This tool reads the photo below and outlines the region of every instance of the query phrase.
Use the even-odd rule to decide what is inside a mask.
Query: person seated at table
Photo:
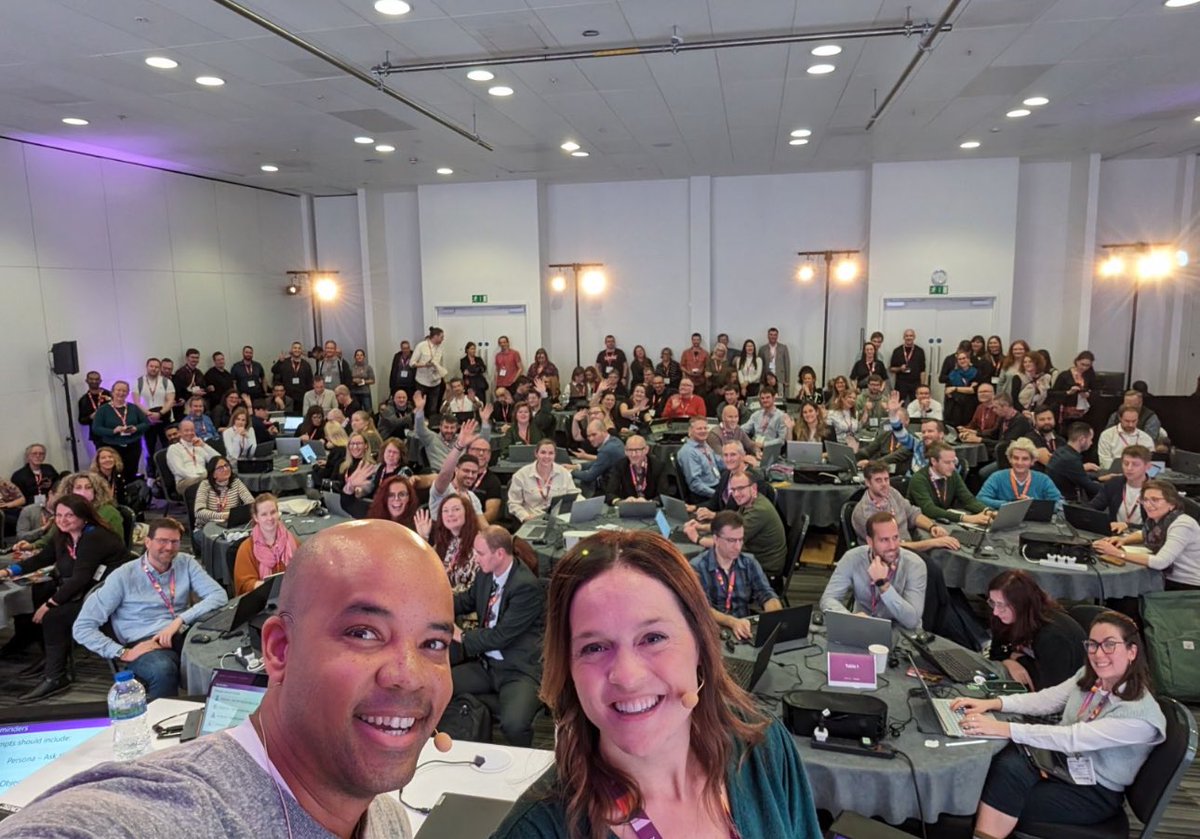
[[[315,405],[308,408],[302,421],[296,432],[296,436],[304,443],[308,443],[314,440],[324,441],[324,429],[326,421],[326,412],[321,406]]]
[[[850,549],[837,563],[820,600],[820,610],[846,613],[850,611],[845,605],[847,598],[853,596],[855,614],[889,619],[907,630],[920,629],[925,605],[927,574],[925,563],[915,553],[902,548],[899,525],[892,513],[884,511],[870,515],[865,524],[866,544]]]
[[[1123,408],[1128,407],[1136,408],[1138,412],[1136,427],[1146,433],[1154,442],[1152,449],[1158,448],[1162,451],[1165,438],[1161,422],[1155,411],[1144,405],[1145,396],[1136,386],[1142,383],[1134,383],[1135,387],[1124,393],[1121,406],[1109,416],[1105,424],[1106,429],[1120,424],[1120,413]]]
[[[923,419],[928,418],[940,420],[944,420],[943,405],[932,397],[932,391],[928,385],[922,384],[916,387],[914,399],[907,404],[907,413],[914,419]]]
[[[862,427],[856,407],[856,396],[851,390],[844,390],[839,394],[832,395],[828,402],[827,420],[834,433],[837,442],[849,445],[851,440],[858,436]]]
[[[898,393],[894,391],[889,392],[886,387],[886,379],[877,375],[872,375],[867,381],[865,389],[859,392],[854,401],[854,407],[859,423],[865,427],[873,427],[884,423],[888,416],[889,396],[895,394],[898,398]]]
[[[706,419],[702,417],[693,417],[689,423],[688,438],[675,456],[677,464],[688,491],[702,499],[711,498],[720,479],[720,470],[718,464],[718,457],[708,442],[709,431]]]
[[[349,418],[350,431],[361,434],[367,442],[373,458],[378,459],[383,441],[369,412],[362,410],[354,412]]]
[[[123,464],[120,453],[114,448],[107,446],[98,448],[92,462],[89,467],[89,472],[98,476],[107,486],[115,504],[122,505],[127,505],[129,501],[126,495],[126,484],[123,472]]]
[[[220,455],[217,451],[200,439],[196,433],[195,426],[191,419],[185,418],[178,423],[180,439],[167,448],[167,462],[169,469],[175,480],[176,489],[181,495],[188,487],[201,481],[206,475],[206,465],[210,459]]]
[[[548,353],[544,348],[540,348],[535,352],[534,359],[527,372],[528,376],[535,381],[542,380],[546,387],[549,400],[554,402],[558,399],[561,388],[561,375],[558,367],[548,359]]]
[[[413,393],[414,417],[414,425],[413,434],[421,444],[430,467],[435,472],[440,469],[450,449],[454,444],[459,428],[458,420],[452,415],[444,415],[439,418],[437,435],[430,429],[425,415],[426,395],[419,390]],[[484,406],[480,411],[480,434],[485,439],[489,439],[491,434],[490,420],[492,415],[491,406]],[[423,488],[433,481],[433,475],[422,475],[417,480],[418,486]]]
[[[97,474],[90,472],[79,472],[62,476],[58,484],[51,493],[51,500],[46,504],[47,525],[39,535],[17,541],[12,547],[14,557],[20,562],[46,549],[52,542],[58,531],[51,511],[55,499],[70,494],[75,494],[91,503],[99,520],[110,530],[124,539],[124,520],[113,499],[107,483]]]
[[[481,436],[478,436],[467,445],[466,453],[478,462],[476,478],[468,487],[470,491],[480,502],[485,520],[492,525],[500,521],[506,490],[501,484],[500,479],[489,469],[492,452],[490,442]]]
[[[379,466],[371,453],[369,445],[363,434],[355,432],[347,436],[346,456],[338,467],[336,481],[340,482],[343,509],[352,516],[356,517],[365,511],[365,504],[361,500],[369,495],[374,485],[374,476]]]
[[[226,455],[235,462],[240,459],[253,457],[257,442],[251,426],[250,415],[245,407],[235,408],[231,414],[228,427],[224,429],[223,438]]]
[[[665,489],[663,478],[664,466],[660,461],[652,456],[646,439],[638,435],[634,435],[626,439],[624,447],[624,456],[609,473],[607,480],[606,502],[612,506],[624,501],[655,500]]]
[[[1109,819],[1123,808],[1125,790],[1134,780],[1153,747],[1165,738],[1166,722],[1158,702],[1150,692],[1151,678],[1137,624],[1123,614],[1106,610],[1092,621],[1085,644],[1087,662],[1070,678],[1036,692],[991,699],[954,699],[950,706],[967,714],[960,722],[966,736],[1002,737],[1012,741],[993,757],[976,816],[975,836],[999,839],[1009,836],[1020,821],[1057,824],[1095,824]],[[1020,746],[1046,749],[1069,756],[1068,767],[1079,780],[1074,784],[1043,776]],[[1058,725],[1001,722],[986,714],[991,711],[1036,715],[1062,714]]]
[[[867,540],[867,523],[871,517],[880,512],[891,513],[896,520],[900,531],[901,546],[911,551],[921,551],[939,548],[957,550],[962,546],[948,531],[922,512],[920,508],[905,498],[891,484],[887,465],[881,462],[870,462],[862,471],[867,490],[854,507],[851,516],[851,524],[860,542]],[[917,528],[929,532],[931,538],[915,541],[912,536]]]
[[[481,518],[475,514],[469,499],[460,494],[446,497],[440,506],[436,519],[425,509],[418,510],[414,515],[415,529],[435,550],[442,561],[452,589],[456,593],[468,590],[473,583],[478,570],[474,555],[475,538],[479,531]]]
[[[509,450],[514,445],[534,445],[546,437],[533,421],[533,410],[527,402],[515,406],[513,414],[513,420],[501,437],[498,443],[502,458],[507,459]]]
[[[775,440],[785,441],[788,437],[794,420],[786,412],[776,407],[776,392],[772,389],[764,387],[759,392],[760,408],[752,413],[748,421],[742,425],[742,429],[751,438],[760,453],[763,443]]]
[[[907,473],[913,457],[912,448],[901,444],[893,433],[891,423],[886,423],[874,431],[866,430],[861,431],[859,437],[851,436],[846,437],[846,444],[855,452],[857,465],[861,468],[871,461],[880,461],[888,465],[893,472],[903,475]],[[905,428],[908,423],[907,411],[901,407],[896,413],[896,417]]]
[[[707,403],[708,410],[707,415],[723,418],[725,406],[731,406],[737,408],[739,425],[749,419],[750,413],[744,402],[741,398],[739,388],[734,384],[727,384],[719,386],[710,391]]]
[[[241,397],[236,389],[230,389],[223,394],[219,403],[211,410],[211,418],[218,432],[224,432],[229,426],[233,412],[240,407],[245,407]]]
[[[661,414],[661,419],[672,419],[689,418],[695,416],[705,417],[707,410],[703,399],[695,393],[695,386],[693,380],[685,377],[680,383],[678,391],[668,398]]]
[[[815,371],[812,366],[805,364],[799,369],[797,380],[798,387],[794,400],[801,403],[810,402],[819,405],[824,405],[824,394],[818,386]]]
[[[765,495],[759,493],[758,484],[747,471],[729,478],[729,491],[743,520],[745,533],[744,550],[756,557],[766,574],[773,577],[782,573],[787,557],[787,545],[786,532],[781,518],[772,500]],[[711,525],[693,519],[685,523],[683,531],[690,541],[703,547],[710,547],[716,542],[711,533]]]
[[[362,405],[354,398],[348,386],[344,384],[338,384],[334,389],[335,408],[339,409],[347,418],[355,412],[362,409]]]
[[[74,639],[104,659],[120,659],[146,687],[148,700],[178,695],[180,652],[185,631],[225,604],[228,599],[224,588],[209,576],[194,556],[179,552],[184,526],[169,516],[150,521],[145,553],[141,558],[127,562],[111,573],[101,587],[85,600],[73,630]],[[100,629],[106,624],[111,624],[111,637]]]
[[[1000,420],[994,404],[995,395],[995,387],[988,381],[979,382],[976,392],[977,406],[969,422],[957,427],[960,443],[982,443],[985,438],[993,437]]]
[[[1119,422],[1101,432],[1099,439],[1097,455],[1099,468],[1107,471],[1114,462],[1119,460],[1123,452],[1131,446],[1137,445],[1152,451],[1155,446],[1155,440],[1146,432],[1138,427],[1138,408],[1124,404],[1117,411]]]
[[[709,447],[715,452],[720,452],[725,442],[735,441],[740,443],[745,451],[750,452],[756,451],[756,447],[750,437],[742,428],[740,422],[740,413],[737,405],[729,404],[723,404],[720,409],[719,422],[709,433],[707,440]]]
[[[10,481],[0,478],[0,510],[3,510],[3,530],[0,534],[0,542],[5,537],[16,534],[21,511],[26,505],[24,495],[20,488]]]
[[[393,521],[415,531],[415,513],[419,506],[418,496],[411,477],[406,475],[396,475],[386,479],[379,484],[365,518]]]
[[[252,510],[253,527],[249,538],[242,540],[237,552],[233,571],[234,581],[234,596],[241,596],[261,586],[265,578],[285,571],[299,545],[298,540],[282,521],[276,496],[268,492],[259,494],[254,500]]]
[[[835,440],[835,435],[829,423],[823,408],[809,400],[801,403],[798,421],[794,422],[790,439],[805,442],[813,442],[822,443],[828,440]]]
[[[288,414],[293,414],[296,410],[295,404],[293,398],[287,394],[284,384],[275,384],[272,389],[272,393],[267,398],[266,402],[269,411],[276,413],[281,412]]]
[[[35,443],[26,447],[24,454],[24,465],[12,474],[11,480],[23,493],[26,504],[33,504],[38,497],[43,501],[61,475],[54,467],[46,462],[46,447],[40,443]]]
[[[722,445],[720,449],[722,464],[721,474],[712,496],[697,505],[695,511],[697,519],[702,522],[710,521],[721,510],[736,510],[739,504],[733,497],[729,487],[730,482],[736,475],[747,474],[757,484],[759,494],[773,500],[775,496],[774,489],[761,473],[754,468],[754,460],[735,439]]]
[[[553,440],[546,439],[537,444],[534,462],[521,467],[511,478],[508,491],[508,511],[521,522],[543,515],[548,509],[552,500],[559,495],[575,495],[579,493],[569,470],[555,461],[556,448]]]
[[[449,381],[449,389],[446,400],[441,404],[439,414],[474,414],[481,408],[483,403],[479,398],[467,394],[465,384],[462,378],[457,377]]]
[[[971,493],[958,470],[958,458],[953,447],[945,442],[934,442],[926,450],[928,466],[914,473],[909,483],[907,497],[929,520],[957,522],[985,525],[994,517],[991,511]]]
[[[73,681],[67,670],[72,648],[71,630],[86,595],[98,581],[128,559],[129,555],[119,531],[115,532],[99,518],[91,502],[82,496],[67,493],[56,498],[48,508],[54,517],[55,534],[43,552],[0,570],[0,580],[51,565],[50,575],[33,583],[31,591],[34,614],[16,616],[14,638],[5,645],[5,654],[25,646],[32,640],[40,640],[44,649],[41,680],[35,687],[16,698],[21,702],[42,700],[67,690]]]
[[[455,619],[473,614],[478,616],[478,628],[464,630],[455,625],[451,653],[454,694],[494,695],[498,698],[500,728],[510,745],[528,748],[533,742],[533,719],[542,706],[538,696],[542,673],[541,657],[544,622],[544,590],[538,578],[525,564],[514,557],[512,536],[501,526],[485,525],[474,538],[474,558],[479,568],[471,587],[454,594]]]
[[[1121,534],[1133,529],[1141,528],[1146,519],[1141,501],[1141,494],[1148,477],[1148,472],[1152,458],[1151,449],[1140,445],[1132,445],[1125,448],[1120,457],[1121,474],[1103,483],[1101,490],[1090,502],[1091,508],[1108,513],[1113,534]]]
[[[742,552],[745,530],[744,521],[738,512],[728,510],[718,513],[712,520],[711,527],[714,538],[712,546],[690,560],[690,564],[697,575],[718,625],[730,630],[738,640],[747,641],[751,636],[751,625],[749,619],[752,604],[760,611],[776,611],[782,608],[781,602],[769,582],[760,564],[752,554]]]
[[[1154,479],[1144,482],[1141,492],[1141,505],[1146,519],[1142,529],[1096,541],[1092,548],[1105,555],[1141,565],[1163,572],[1166,591],[1187,591],[1200,590],[1200,522],[1184,511],[1183,498],[1176,487],[1167,480]],[[1127,547],[1144,545],[1148,552],[1126,550]]]
[[[338,404],[334,391],[326,387],[325,377],[314,377],[311,389],[305,392],[301,404],[301,410],[307,415],[311,408],[319,407],[326,412],[332,411]]]
[[[378,417],[378,431],[383,438],[403,438],[413,426],[413,408],[407,392],[403,389],[397,389],[394,393],[391,401],[381,405]]]
[[[378,467],[372,479],[372,484],[367,495],[373,498],[379,486],[386,480],[401,474],[411,476],[411,471],[407,465],[407,450],[402,440],[398,438],[388,438],[383,442],[378,460]]]
[[[341,477],[341,467],[347,456],[347,448],[349,441],[349,435],[337,418],[336,410],[327,418],[323,431],[325,450],[325,457],[314,462],[312,471],[314,487],[328,489],[330,485],[334,490],[340,489]],[[330,482],[329,486],[324,485],[326,481]]]
[[[451,449],[429,489],[428,511],[435,520],[438,516],[439,508],[444,498],[461,494],[469,500],[476,515],[483,515],[482,501],[472,490],[478,476],[479,463],[476,457],[468,453],[470,445],[480,439],[476,431],[479,425],[473,420],[467,420],[460,427],[455,445]]]
[[[1004,504],[1023,499],[1062,501],[1062,496],[1052,480],[1044,473],[1033,471],[1032,467],[1037,453],[1034,444],[1026,438],[1011,441],[1004,452],[1010,467],[992,473],[986,480],[977,496],[978,501],[996,510]]]
[[[908,464],[910,474],[929,465],[925,449],[936,442],[945,442],[945,426],[940,420],[926,418],[920,422],[920,436],[916,437],[908,430],[908,426],[901,417],[895,392],[892,393],[888,406],[889,414],[889,424],[893,434],[899,443],[912,451],[912,457]]]
[[[187,408],[185,415],[180,421],[184,419],[190,420],[193,424],[196,437],[207,444],[222,438],[213,422],[205,412],[206,406],[205,399],[201,396],[193,396],[186,402]]]
[[[1057,433],[1057,413],[1055,409],[1049,406],[1042,406],[1032,413],[1034,429],[1024,436],[1034,444],[1037,451],[1034,468],[1041,472],[1048,466],[1055,452],[1067,445],[1067,439],[1061,435]]]
[[[1099,468],[1094,464],[1084,464],[1083,453],[1091,448],[1094,438],[1094,431],[1088,424],[1081,422],[1074,422],[1067,428],[1067,444],[1056,449],[1046,468],[1046,472],[1067,501],[1087,503],[1101,491],[1101,484],[1091,475]]]
[[[564,404],[585,403],[589,400],[592,394],[591,386],[587,377],[587,370],[581,366],[576,366],[572,371],[570,379],[561,394]],[[496,394],[499,396],[499,389]]]
[[[678,390],[683,374],[681,366],[673,358],[673,352],[671,348],[665,346],[660,353],[660,362],[654,368],[655,375],[663,378],[667,389],[673,392]]]
[[[653,417],[646,391],[646,385],[639,383],[633,387],[629,398],[618,406],[618,412],[624,424],[631,434],[649,434]]]
[[[1031,691],[1042,690],[1072,678],[1086,662],[1083,645],[1086,635],[1078,623],[1040,587],[1031,575],[1021,569],[1003,571],[988,583],[987,603],[991,613],[990,626],[992,637],[988,658],[1002,663],[1009,679],[1019,682]]]
[[[584,464],[574,475],[586,491],[606,487],[609,474],[624,458],[624,448],[619,438],[611,435],[601,421],[590,421],[588,428],[588,440],[597,452],[595,458]]]
[[[194,516],[198,528],[202,528],[207,522],[214,522],[223,525],[227,522],[231,511],[235,507],[253,503],[253,497],[243,482],[234,475],[229,459],[223,456],[217,456],[208,461],[206,479],[199,483],[195,499]]]
[[[552,708],[557,735],[555,765],[525,792],[493,835],[493,839],[529,839],[553,836],[635,836],[634,821],[645,835],[777,837],[816,839],[821,836],[809,785],[791,734],[757,708],[751,697],[732,682],[722,664],[720,642],[703,592],[690,566],[664,538],[644,532],[604,532],[580,541],[556,566],[549,591],[542,695]]]

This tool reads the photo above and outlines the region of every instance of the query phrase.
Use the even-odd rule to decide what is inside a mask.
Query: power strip
[[[848,738],[828,737],[824,742],[812,737],[811,746],[816,749],[882,759],[894,759],[896,754],[890,746],[880,743],[868,746],[869,740],[865,742]]]
[[[1048,555],[1045,559],[1038,560],[1038,564],[1044,567],[1061,570],[1082,571],[1086,572],[1090,570],[1088,565],[1077,563],[1073,557],[1058,555]]]

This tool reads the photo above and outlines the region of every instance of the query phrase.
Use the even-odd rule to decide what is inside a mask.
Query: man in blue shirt
[[[719,625],[732,631],[738,640],[750,640],[752,628],[748,619],[751,602],[762,611],[774,611],[782,609],[780,601],[755,557],[742,551],[744,540],[744,520],[736,511],[719,512],[712,520],[713,546],[691,559],[691,566],[698,576],[712,610],[713,617]]]
[[[603,488],[608,477],[609,472],[624,459],[624,446],[619,438],[609,434],[603,422],[594,420],[589,423],[587,432],[588,440],[597,451],[596,458],[580,469],[576,476],[581,485],[592,488]]]
[[[1010,443],[1006,450],[1006,456],[1011,468],[998,470],[989,476],[977,496],[979,501],[995,510],[1006,504],[1019,499],[1050,500],[1061,503],[1062,495],[1049,476],[1043,473],[1033,471],[1032,466],[1038,452],[1034,443],[1022,437]]]
[[[208,575],[192,555],[178,553],[184,527],[169,516],[151,522],[144,556],[126,563],[112,573],[101,587],[86,598],[73,629],[74,639],[102,657],[121,660],[147,688],[147,700],[177,696],[179,687],[180,652],[185,631],[204,617],[224,605],[228,599],[225,590]],[[116,642],[99,628],[110,621]],[[191,606],[193,596],[199,600]]]
[[[708,444],[708,426],[705,417],[693,417],[689,424],[689,438],[676,455],[677,462],[688,489],[692,494],[706,500],[712,497],[720,479],[720,472],[717,455]]]

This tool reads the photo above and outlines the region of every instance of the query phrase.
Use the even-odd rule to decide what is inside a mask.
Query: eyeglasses
[[[729,488],[732,493],[742,492],[751,488],[752,484],[744,484],[746,485],[730,486]]]
[[[1099,650],[1103,650],[1104,653],[1111,654],[1116,650],[1118,646],[1128,646],[1127,642],[1115,640],[1111,638],[1099,643],[1089,639],[1082,642],[1085,649],[1088,654],[1094,654]]]
[[[739,544],[744,543],[745,540],[744,537],[729,537],[722,535],[718,535],[716,538],[727,543],[732,544]]]
[[[1165,503],[1165,498],[1161,496],[1150,496],[1143,494],[1141,498],[1142,505],[1154,507],[1159,505]]]
[[[1004,602],[988,599],[986,602],[988,607],[993,611],[1007,610],[1011,608],[1010,604]]]
[[[217,465],[214,469],[214,471],[228,470],[232,469],[231,468],[230,464],[226,463],[222,463]]]
[[[627,448],[625,453],[640,453],[648,451],[648,447],[642,446],[644,447]]]
[[[150,540],[158,544],[166,546],[172,545],[177,546],[181,544],[181,539],[177,538],[172,539],[168,538],[160,538],[156,537]]]

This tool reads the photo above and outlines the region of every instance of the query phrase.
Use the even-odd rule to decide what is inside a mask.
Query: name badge
[[[1091,757],[1086,755],[1068,756],[1066,761],[1069,774],[1077,785],[1096,785],[1096,780],[1093,763]]]
[[[246,383],[248,388],[252,388],[257,386],[257,381],[252,379],[248,379]]]
[[[291,381],[292,385],[299,385],[300,383],[300,378],[298,377],[293,377]]]
[[[34,504],[40,506],[44,506],[48,497],[44,494],[37,494],[34,498]]]
[[[499,376],[504,377],[508,376],[507,375],[507,369],[505,368],[501,368],[498,372]]]
[[[327,375],[323,377],[327,385],[332,383],[332,377],[331,375]]]
[[[776,371],[776,365],[774,359],[768,363],[768,370],[773,373]]]
[[[606,375],[614,371],[614,367],[610,366],[605,366],[605,371]]]

